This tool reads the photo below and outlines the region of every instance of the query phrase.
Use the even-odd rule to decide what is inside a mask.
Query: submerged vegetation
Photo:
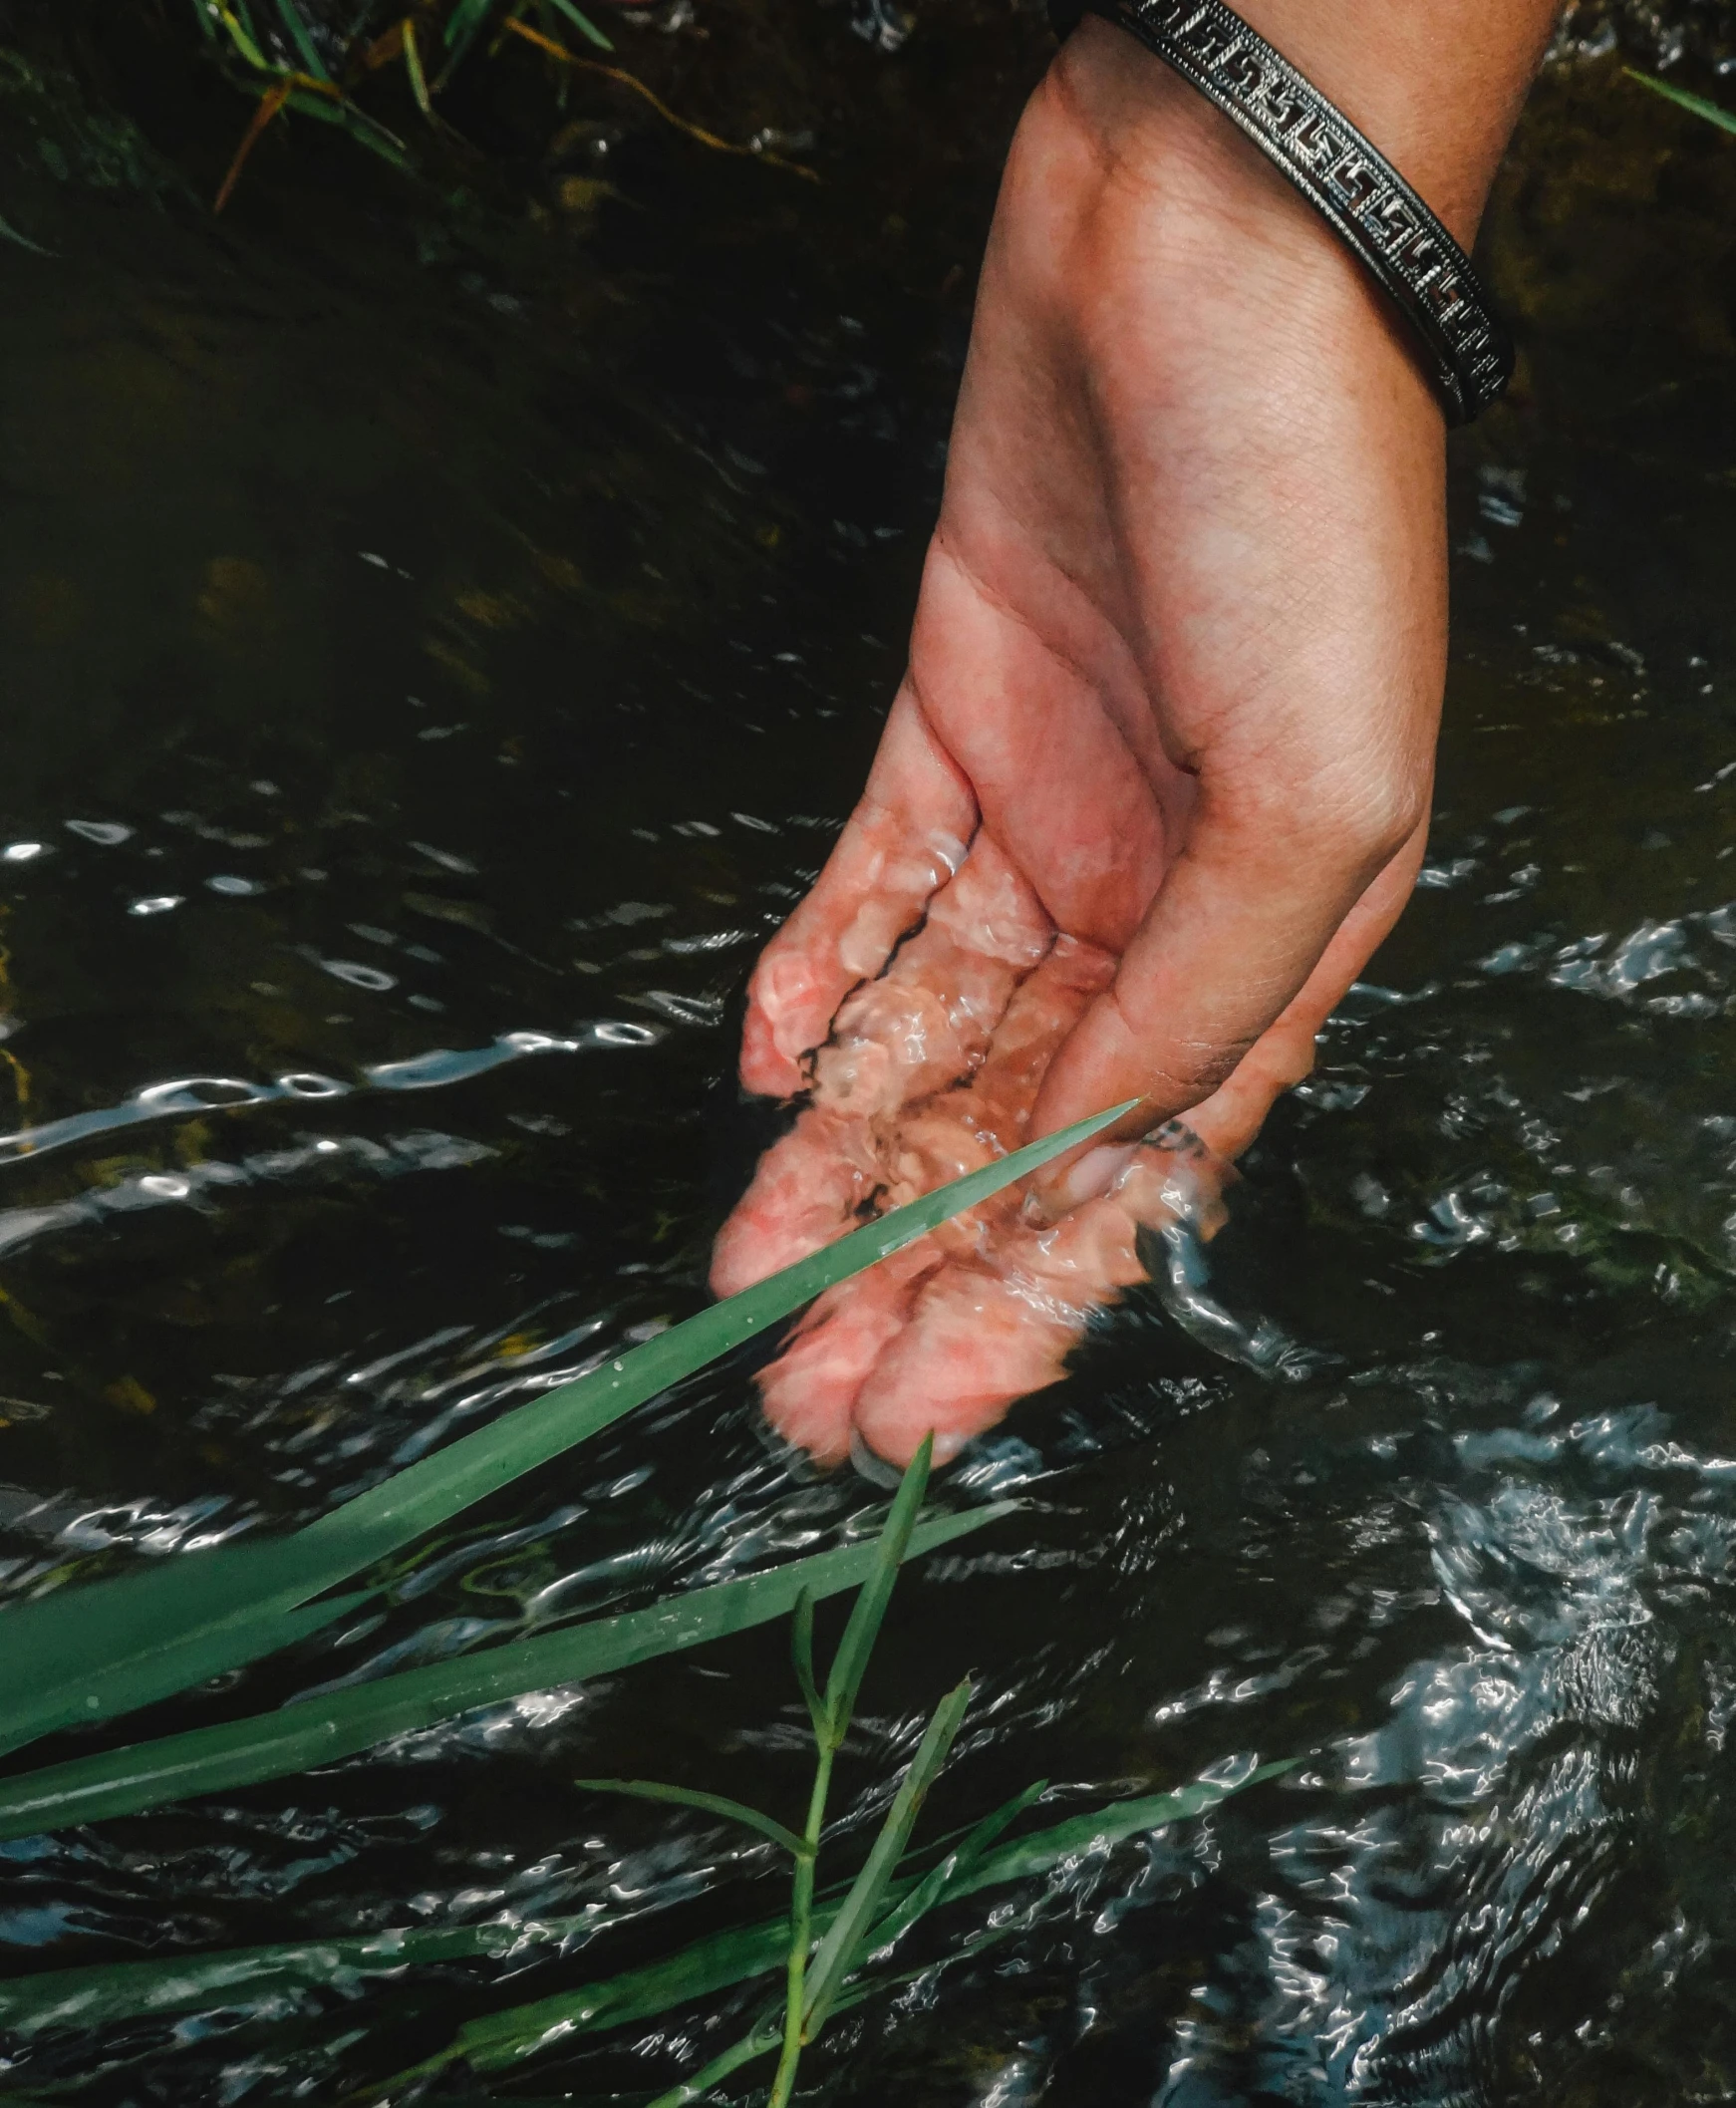
[[[713,1936],[667,1959],[468,2022],[435,2056],[373,2089],[379,2100],[458,2062],[477,2073],[508,2068],[569,2037],[665,2010],[783,1968],[784,1997],[657,2106],[695,2101],[742,2066],[776,2054],[773,2108],[789,2102],[803,2050],[834,2015],[900,1980],[897,1951],[919,1920],[983,1890],[1037,1874],[1080,1852],[1196,1812],[1283,1765],[1127,1801],[1009,1844],[1005,1833],[1045,1791],[1041,1782],[1020,1792],[939,1853],[912,1857],[914,1825],[965,1718],[974,1688],[963,1681],[935,1709],[860,1872],[842,1891],[819,1886],[819,1862],[831,1780],[902,1562],[1009,1515],[1008,1502],[923,1520],[931,1448],[927,1444],[905,1475],[878,1538],[669,1598],[650,1607],[409,1671],[327,1686],[276,1710],[95,1754],[0,1780],[0,1840],[107,1819],[319,1766],[475,1706],[598,1675],[793,1614],[792,1658],[817,1748],[806,1818],[799,1834],[763,1812],[714,1794],[634,1780],[578,1780],[578,1786],[693,1808],[739,1823],[789,1854],[794,1880],[788,1917]],[[62,1586],[0,1613],[9,1683],[0,1703],[0,1749],[11,1751],[62,1729],[99,1723],[179,1693],[329,1629],[392,1590],[390,1558],[463,1509],[599,1432],[843,1280],[1092,1134],[1128,1109],[1120,1106],[955,1182],[501,1417],[283,1538],[194,1554],[84,1586]],[[362,1938],[63,1970],[0,1985],[0,2025],[23,2039],[397,1971],[409,1964],[558,1949],[580,1926],[554,1918],[541,1924],[389,1931]],[[856,1602],[822,1686],[814,1664],[815,1601],[855,1588]],[[967,1932],[954,1953],[971,1955],[1012,1928]]]

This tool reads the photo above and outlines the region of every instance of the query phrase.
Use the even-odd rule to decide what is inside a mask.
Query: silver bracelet
[[[1427,371],[1451,426],[1467,424],[1499,397],[1513,375],[1515,350],[1468,258],[1425,202],[1367,139],[1222,0],[1084,0],[1084,5],[1132,35],[1218,107],[1325,218],[1404,315],[1424,351]],[[1051,21],[1064,36],[1084,10],[1073,0],[1051,0]]]

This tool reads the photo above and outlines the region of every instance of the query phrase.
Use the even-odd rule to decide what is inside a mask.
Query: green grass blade
[[[581,1789],[694,1808],[751,1828],[798,1859],[809,1855],[805,1841],[780,1823],[745,1804],[707,1792],[654,1782],[631,1780],[581,1778],[572,1782]]]
[[[166,1697],[310,1635],[343,1613],[356,1598],[297,1611],[307,1592],[301,1581],[302,1561],[287,1538],[174,1559],[158,1569],[92,1585],[0,1612],[0,1649],[4,1649],[8,1687],[0,1705],[0,1755],[64,1726],[95,1723]]]
[[[867,1861],[816,1952],[808,1972],[804,2003],[804,2037],[811,2041],[823,2025],[847,1977],[862,1957],[865,1943],[882,1912],[927,1793],[944,1765],[975,1691],[969,1679],[950,1692],[933,1715]]]
[[[415,99],[425,118],[432,122],[434,114],[418,44],[414,23],[407,16],[402,27],[403,49]]]
[[[877,1544],[874,1571],[857,1600],[835,1657],[824,1695],[825,1736],[833,1750],[841,1746],[848,1729],[862,1679],[889,1603],[927,1486],[933,1454],[933,1433],[927,1436],[906,1471]]]
[[[241,1545],[175,1558],[156,1571],[137,1572],[0,1610],[0,1658],[7,1664],[7,1688],[0,1700],[0,1751],[45,1731],[28,1723],[38,1715],[60,1720],[66,1689],[82,1681],[79,1701],[136,1655],[192,1640],[197,1630],[259,1615],[253,1659],[275,1648],[270,1613],[299,1605],[355,1575],[622,1417],[844,1280],[1037,1167],[1126,1113],[1124,1104],[1002,1159],[874,1222],[793,1266],[448,1445],[294,1534],[264,1545]]]
[[[1627,76],[1666,100],[1710,123],[1728,134],[1736,135],[1736,114],[1711,101],[1693,94],[1653,75],[1627,67]]]
[[[814,1607],[812,1595],[805,1592],[798,1600],[792,1617],[791,1636],[791,1654],[792,1665],[817,1738],[823,1738],[826,1724],[824,1704],[815,1680],[813,1649]]]
[[[519,1924],[397,1928],[366,1936],[273,1945],[206,1955],[56,1970],[0,1983],[0,2027],[27,2037],[55,2028],[89,2030],[123,2020],[270,1999],[279,1994],[422,1965],[523,1954],[596,1929],[588,1915]],[[788,1915],[710,1936],[657,1962],[470,2021],[435,2065],[463,2056],[479,2069],[501,2068],[574,2033],[639,2021],[780,1969],[787,1957]],[[1031,1835],[959,1870],[945,1899],[952,1902],[993,1886],[1040,1876],[1059,1864],[1202,1811],[1242,1790],[1295,1768],[1294,1762],[1269,1763],[1238,1784],[1198,1783],[1171,1793],[1124,1801]],[[840,1904],[836,1898],[815,1906],[816,1931],[828,1928]]]
[[[863,1955],[873,1955],[891,1946],[922,1917],[932,1910],[964,1875],[978,1866],[998,1839],[1047,1789],[1047,1781],[1040,1781],[1011,1799],[977,1825],[871,1932],[863,1942]]]
[[[247,64],[260,73],[273,74],[282,71],[265,56],[252,32],[251,27],[234,8],[218,5],[217,15],[237,51]]]
[[[460,55],[484,24],[494,4],[494,0],[459,0],[459,4],[452,10],[445,23],[443,39],[447,53]]]
[[[1047,1873],[1057,1865],[1201,1813],[1236,1794],[1297,1768],[1300,1759],[1287,1759],[1263,1765],[1238,1782],[1199,1781],[1169,1793],[1114,1802],[1098,1813],[1077,1817],[994,1851],[969,1868],[963,1868],[946,1893],[945,1902],[956,1901],[992,1887]]]
[[[330,79],[326,67],[294,0],[277,0],[277,11],[307,73],[317,79],[324,81]]]
[[[571,0],[550,0],[554,8],[577,28],[582,35],[598,48],[611,53],[615,50],[613,43]]]
[[[634,1663],[748,1629],[789,1613],[804,1587],[819,1598],[862,1583],[872,1570],[877,1547],[863,1544],[815,1556],[766,1573],[691,1592],[651,1608],[344,1688],[263,1714],[87,1757],[0,1782],[0,1840],[141,1811],[172,1800],[244,1786],[338,1760],[389,1737],[424,1728],[454,1714],[536,1690],[613,1672]],[[924,1552],[980,1527],[1010,1510],[1004,1505],[935,1520],[917,1532],[913,1548]]]
[[[781,2040],[780,2028],[763,2024],[717,2057],[690,2078],[660,2096],[651,2104],[651,2108],[689,2108],[744,2065],[776,2050]]]

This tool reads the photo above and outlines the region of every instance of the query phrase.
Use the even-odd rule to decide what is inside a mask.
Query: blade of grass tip
[[[826,1722],[825,1708],[815,1680],[813,1652],[814,1604],[811,1593],[804,1590],[794,1609],[791,1631],[791,1660],[817,1738],[824,1736]]]
[[[226,30],[234,47],[247,64],[260,73],[271,74],[278,71],[266,57],[249,27],[245,26],[233,9],[219,5],[216,10],[217,18]]]
[[[235,188],[247,159],[264,131],[283,109],[291,94],[289,85],[281,82],[266,90],[239,145],[214,201],[213,214],[221,213]]]
[[[336,1761],[391,1737],[420,1730],[463,1711],[608,1673],[787,1616],[804,1587],[820,1598],[860,1584],[870,1575],[876,1547],[863,1544],[812,1556],[783,1568],[690,1592],[655,1607],[307,1697],[270,1712],[107,1752],[0,1780],[0,1840],[141,1811],[172,1800],[247,1785]],[[918,1530],[912,1550],[931,1550],[1011,1512],[1007,1504],[936,1520]]]
[[[743,1803],[703,1791],[647,1781],[580,1778],[572,1783],[581,1790],[618,1795],[691,1808],[716,1815],[754,1830],[796,1858],[808,1857],[807,1842],[782,1824]]]
[[[834,1751],[843,1744],[870,1655],[882,1625],[925,1493],[932,1463],[933,1436],[931,1431],[906,1469],[877,1544],[873,1573],[857,1599],[828,1678],[824,1698],[827,1740]]]
[[[425,117],[431,122],[435,118],[418,45],[414,23],[407,15],[402,26],[404,55],[415,98]]]
[[[847,1976],[860,1959],[864,1941],[879,1917],[923,1803],[952,1746],[975,1691],[967,1679],[946,1696],[932,1718],[867,1860],[815,1955],[808,1973],[804,2012],[804,2034],[810,2041],[822,2027]]]
[[[550,0],[553,7],[577,28],[581,34],[597,48],[613,53],[616,47],[595,23],[570,0]]]
[[[1626,68],[1627,76],[1666,100],[1690,112],[1729,134],[1736,135],[1736,114],[1713,102],[1684,90],[1669,82],[1636,69]]]
[[[1046,1779],[1022,1790],[977,1824],[865,1938],[862,1953],[872,1956],[893,1945],[919,1920],[935,1907],[964,1873],[975,1867],[1005,1831],[1048,1789]]]
[[[32,1720],[59,1721],[101,1687],[106,1674],[142,1654],[188,1641],[195,1628],[260,1618],[251,1650],[239,1642],[232,1667],[272,1651],[270,1613],[295,1607],[394,1553],[473,1504],[595,1434],[820,1295],[1125,1115],[1124,1103],[1016,1152],[881,1218],[778,1274],[454,1441],[285,1539],[194,1553],[0,1611],[0,1656],[7,1664],[7,1688],[0,1700],[0,1746],[16,1746],[46,1730]],[[162,1697],[185,1685],[169,1682],[151,1693]]]

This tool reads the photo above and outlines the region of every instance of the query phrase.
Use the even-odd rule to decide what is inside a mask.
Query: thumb
[[[1203,797],[1188,846],[1173,866],[1109,988],[1087,1011],[1050,1065],[1033,1111],[1031,1134],[1038,1137],[1123,1099],[1138,1098],[1140,1106],[1086,1154],[1046,1169],[1038,1189],[1051,1206],[1074,1206],[1104,1183],[1116,1167],[1106,1147],[1198,1107],[1218,1151],[1232,1156],[1248,1145],[1275,1096],[1309,1072],[1314,1036],[1403,910],[1426,839],[1427,771],[1419,781],[1347,814],[1274,817],[1245,810],[1227,820]]]

